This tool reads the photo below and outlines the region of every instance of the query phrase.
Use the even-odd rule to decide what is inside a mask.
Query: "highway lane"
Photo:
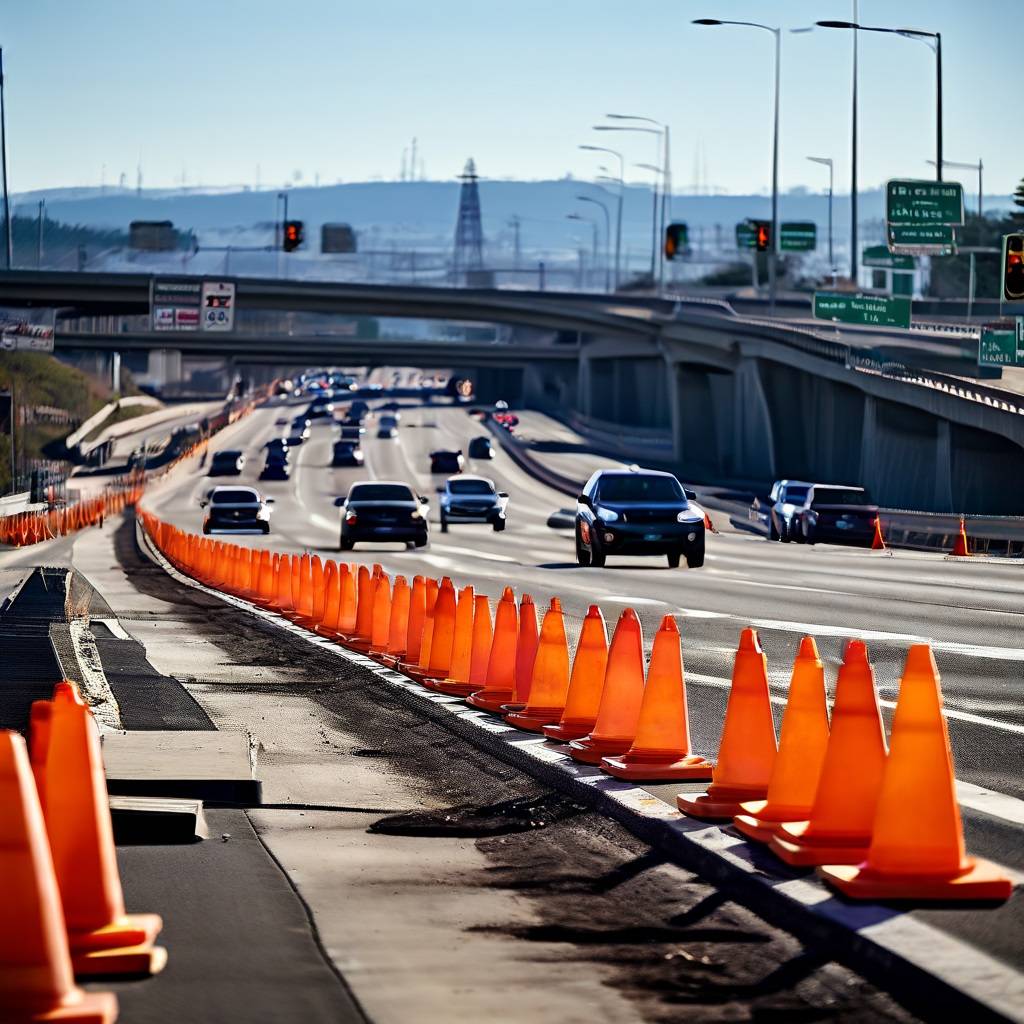
[[[470,583],[494,597],[506,581],[542,602],[559,594],[573,629],[592,599],[600,602],[609,621],[628,603],[638,608],[649,643],[660,617],[667,612],[681,617],[689,678],[696,691],[695,708],[705,705],[710,715],[696,715],[695,742],[714,750],[735,641],[743,625],[758,626],[769,659],[772,688],[780,700],[785,693],[793,653],[803,632],[814,634],[833,677],[846,637],[861,636],[869,642],[884,702],[894,702],[906,646],[922,638],[933,641],[941,671],[960,778],[1002,792],[1024,797],[1021,772],[1024,719],[1020,698],[1024,659],[1020,638],[1024,617],[1020,565],[948,561],[935,555],[898,552],[891,556],[824,545],[812,547],[772,544],[747,534],[728,532],[709,538],[707,564],[702,570],[668,570],[660,559],[613,559],[605,570],[579,569],[574,564],[571,532],[548,527],[550,513],[566,506],[566,497],[533,480],[500,450],[493,461],[466,468],[487,474],[512,495],[507,531],[496,535],[485,525],[454,525],[446,536],[436,528],[436,507],[431,508],[432,540],[427,551],[407,551],[400,545],[358,546],[350,558],[362,562],[380,561],[389,572],[450,574],[459,586]],[[373,419],[367,425],[364,470],[330,468],[332,432],[326,423],[315,423],[311,439],[298,450],[291,482],[257,483],[261,446],[280,429],[274,421],[291,410],[263,409],[236,426],[219,447],[241,446],[250,456],[243,478],[276,499],[271,538],[247,537],[244,542],[337,557],[339,515],[333,503],[357,478],[403,479],[437,502],[427,454],[437,447],[464,447],[482,428],[459,407],[425,406],[404,408],[398,439],[376,439]],[[183,527],[197,529],[202,519],[197,497],[210,485],[232,480],[195,477],[160,498],[155,509]]]

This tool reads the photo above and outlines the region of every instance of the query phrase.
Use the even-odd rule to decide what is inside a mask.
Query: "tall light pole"
[[[566,218],[578,222],[589,223],[592,230],[592,259],[596,270],[599,258],[598,253],[598,225],[596,220],[575,213],[566,214]],[[607,282],[607,266],[606,268],[606,284]]]
[[[38,204],[38,218],[37,249],[37,269],[41,269],[42,264],[44,237],[45,211],[45,199],[41,199]]]
[[[963,162],[944,160],[945,167],[954,167],[962,169],[976,170],[978,175],[978,215],[980,219],[983,215],[983,203],[982,196],[983,182],[982,178],[983,174],[983,163],[980,157],[977,163]],[[928,159],[927,163],[934,166],[936,161]]]
[[[605,288],[606,292],[610,291],[610,246],[609,242],[610,238],[610,217],[607,205],[603,202],[593,197],[582,195],[577,195],[577,200],[594,204],[599,206],[602,210],[605,218],[606,234],[605,233],[606,244],[605,277],[606,281]]]
[[[618,179],[618,195],[616,228],[614,278],[615,290],[620,286],[621,260],[622,223],[624,190],[624,159],[621,152],[605,147],[585,144],[581,144],[578,148],[582,150],[608,153],[618,158],[620,173]]]
[[[772,151],[772,176],[771,253],[769,261],[769,295],[770,311],[774,313],[776,303],[777,281],[777,261],[779,248],[778,227],[778,168],[780,92],[781,29],[754,22],[711,19],[694,19],[693,24],[708,26],[731,25],[756,28],[772,33],[775,42],[773,144]]]
[[[626,125],[595,125],[593,130],[600,131],[615,131],[638,132],[658,136],[656,155],[660,159],[663,132],[661,128],[648,128],[640,126]],[[658,215],[658,195],[657,184],[653,191],[652,220],[651,277],[654,283],[656,271]],[[624,119],[625,115],[615,115]]]
[[[937,180],[942,181],[943,155],[943,119],[942,84],[941,33],[917,29],[895,28],[862,25],[857,22],[835,21],[817,21],[816,25],[823,28],[833,28],[851,30],[855,32],[864,31],[898,35],[923,42],[932,49],[936,57],[936,172]]]
[[[13,245],[11,215],[7,179],[6,131],[5,120],[5,97],[2,48],[0,48],[0,165],[2,165],[2,180],[5,232],[5,263],[6,269],[10,270],[13,262]]]
[[[833,238],[833,202],[834,180],[834,167],[832,158],[808,156],[808,160],[828,167],[829,173],[828,214],[828,257],[830,267],[834,275]]]

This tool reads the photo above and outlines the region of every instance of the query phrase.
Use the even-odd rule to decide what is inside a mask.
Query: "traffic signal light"
[[[688,247],[688,227],[686,223],[675,222],[669,224],[666,228],[664,247],[664,255],[667,260],[673,260],[680,256],[684,255]]]
[[[771,246],[771,223],[764,221],[754,221],[755,235],[755,249],[759,252],[765,252],[770,250]]]
[[[1008,301],[1015,301],[1024,300],[1024,234],[1018,233],[1004,236],[1003,243],[1002,282],[1003,298]]]
[[[283,250],[286,252],[291,252],[298,248],[303,244],[304,238],[304,225],[302,221],[294,220],[285,221],[284,227],[283,240]]]

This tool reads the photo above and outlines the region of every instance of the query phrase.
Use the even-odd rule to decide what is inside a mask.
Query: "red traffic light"
[[[763,252],[768,250],[770,246],[770,234],[769,225],[762,223],[758,223],[756,230],[756,242],[755,246],[757,250]]]
[[[1024,300],[1024,234],[1019,233],[1004,236],[1003,253],[1003,269],[1002,278],[1003,298],[1007,301],[1019,301]]]
[[[289,252],[293,251],[303,244],[304,236],[304,226],[302,221],[295,220],[285,221],[283,236],[283,247],[284,251]]]

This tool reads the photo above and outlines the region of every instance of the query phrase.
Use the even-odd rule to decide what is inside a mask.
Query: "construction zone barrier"
[[[634,608],[621,611],[609,644],[602,610],[591,604],[571,654],[560,599],[552,598],[538,626],[534,600],[505,586],[493,612],[488,597],[467,586],[457,592],[452,579],[390,577],[382,567],[319,561],[318,556],[256,553],[229,542],[188,534],[141,509],[138,516],[150,542],[174,568],[202,583],[267,608],[320,635],[398,669],[422,685],[503,717],[506,723],[562,744],[561,751],[612,776],[639,782],[711,779],[705,793],[679,793],[676,804],[683,815],[723,824],[760,843],[791,865],[817,869],[824,881],[855,900],[1004,902],[1013,882],[997,865],[967,856],[955,793],[953,763],[936,666],[927,643],[910,647],[901,683],[888,754],[873,671],[863,641],[847,642],[829,723],[824,667],[812,636],[799,643],[777,741],[769,691],[767,659],[754,628],[741,630],[717,758],[714,764],[691,749],[682,644],[675,617],[666,614],[655,636],[649,665],[645,665],[642,627]]]

